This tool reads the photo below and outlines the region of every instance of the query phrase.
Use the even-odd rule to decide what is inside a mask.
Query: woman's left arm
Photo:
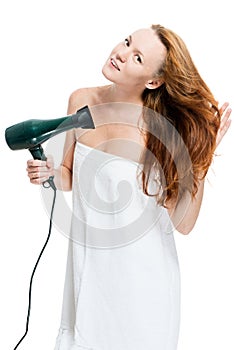
[[[177,231],[183,234],[187,234],[191,232],[196,222],[201,206],[204,190],[204,178],[198,185],[198,190],[195,197],[192,199],[190,193],[188,193],[174,206],[169,207],[168,211],[171,218],[173,224]],[[220,109],[221,120],[220,127],[217,134],[216,141],[216,148],[219,144],[228,130],[230,126],[231,122],[230,116],[232,111],[229,107],[229,103],[225,102]]]

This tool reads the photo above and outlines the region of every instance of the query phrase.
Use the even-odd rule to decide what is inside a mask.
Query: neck
[[[139,105],[142,105],[142,100],[141,96],[142,90],[141,92],[137,92],[135,88],[134,91],[130,89],[125,89],[122,87],[115,85],[117,84],[107,85],[107,97],[109,101],[114,102],[122,102],[131,103]]]

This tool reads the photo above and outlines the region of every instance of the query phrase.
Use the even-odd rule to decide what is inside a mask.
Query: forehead
[[[157,53],[161,55],[165,55],[166,51],[166,49],[154,31],[150,28],[146,28],[144,29],[140,29],[136,31],[131,34],[132,40],[132,42],[135,48],[140,50],[143,54],[149,54],[151,55]]]

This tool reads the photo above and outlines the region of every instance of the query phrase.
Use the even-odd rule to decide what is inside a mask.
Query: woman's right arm
[[[74,130],[71,130],[66,133],[66,137],[63,152],[63,158],[60,166],[56,169],[54,169],[54,182],[57,189],[64,191],[70,191],[72,188],[72,176],[73,162],[73,158],[75,143],[75,137]]]
[[[54,169],[54,164],[52,156],[48,156],[46,161],[37,160],[31,159],[27,161],[27,172],[31,183],[39,185],[46,181],[50,176],[54,176],[54,182],[57,189],[65,191],[70,191],[72,186],[72,160],[74,148],[73,144],[73,136],[71,132],[67,132],[65,144],[64,149],[64,153],[65,155],[61,164],[58,169]]]
[[[72,188],[72,180],[73,158],[74,151],[76,139],[74,130],[71,130],[66,133],[66,137],[63,152],[63,158],[60,166],[56,169],[54,169],[53,158],[50,156],[48,156],[47,161],[36,160],[30,159],[27,163],[27,169],[28,175],[32,184],[41,184],[47,180],[50,176],[54,176],[54,181],[55,185],[58,190],[66,191],[70,191]],[[82,90],[78,90],[70,95],[67,112],[68,115],[76,113],[77,110],[82,107],[86,104],[85,95]]]

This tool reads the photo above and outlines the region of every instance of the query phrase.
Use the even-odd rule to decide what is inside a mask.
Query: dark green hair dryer
[[[95,128],[91,114],[87,105],[77,111],[76,114],[56,119],[43,120],[39,119],[31,119],[14,125],[9,127],[5,131],[5,138],[8,145],[12,150],[28,149],[32,155],[34,159],[45,160],[47,159],[43,151],[41,144],[46,141],[50,138],[65,131],[75,128],[93,129]],[[51,185],[50,181],[54,181],[50,179],[48,181]]]

